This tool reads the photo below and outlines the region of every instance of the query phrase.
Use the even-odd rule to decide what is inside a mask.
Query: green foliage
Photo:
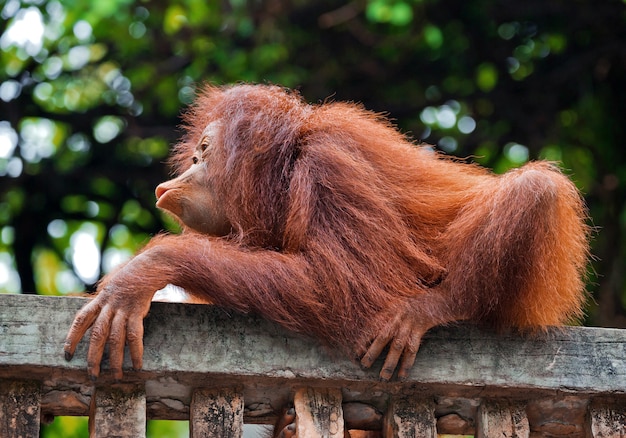
[[[88,429],[88,417],[55,417],[54,421],[50,424],[46,425],[42,425],[42,436],[48,438],[86,438],[89,436]]]
[[[424,38],[426,43],[430,48],[434,50],[439,49],[443,45],[444,41],[443,35],[441,31],[437,26],[431,25],[426,25],[424,28]]]
[[[55,417],[54,421],[50,424],[42,426],[42,436],[48,438],[85,438],[89,437],[88,428],[88,417]],[[151,420],[147,422],[146,435],[147,438],[156,438],[189,437],[189,421],[173,421]]]
[[[306,99],[317,103],[326,99],[359,101],[375,111],[387,111],[403,131],[445,153],[464,157],[502,172],[539,157],[557,162],[586,195],[593,224],[600,229],[593,242],[594,264],[588,286],[597,299],[589,308],[589,323],[623,326],[626,306],[626,127],[626,95],[624,53],[626,49],[626,1],[547,2],[540,0],[502,4],[488,0],[368,0],[364,2],[314,1],[185,0],[177,1],[110,0],[97,2],[44,0],[29,2],[0,0],[0,195],[0,292],[72,293],[92,287],[98,276],[124,261],[160,229],[179,231],[180,225],[154,208],[154,187],[169,174],[164,164],[169,146],[177,140],[180,109],[191,102],[201,83],[270,82],[299,89]],[[45,428],[42,436],[87,437],[86,418],[61,417]],[[182,422],[149,423],[149,436],[185,436],[189,427]]]
[[[482,63],[477,67],[476,74],[476,83],[479,89],[485,92],[488,92],[492,90],[496,87],[498,80],[498,72],[494,65],[490,63]]]
[[[369,0],[362,2],[295,0],[291,2],[194,0],[150,2],[131,0],[88,2],[75,0],[7,1],[1,2],[0,73],[0,291],[60,294],[92,287],[97,277],[125,259],[160,229],[178,230],[179,226],[154,208],[154,186],[167,177],[166,154],[178,135],[180,109],[191,102],[201,83],[269,82],[299,89],[306,99],[317,103],[326,99],[358,101],[376,111],[387,111],[402,130],[446,153],[465,157],[502,172],[536,158],[556,160],[586,194],[594,224],[602,229],[594,243],[596,275],[589,289],[610,299],[589,310],[591,322],[619,325],[625,311],[612,305],[624,301],[626,253],[626,157],[624,152],[626,101],[623,55],[626,44],[625,2],[583,0],[565,4],[536,1],[502,4],[488,0]],[[91,265],[75,255],[80,248],[98,255]]]
[[[174,421],[152,420],[147,423],[146,438],[156,438],[187,437],[189,436],[189,421]]]
[[[396,26],[405,26],[411,23],[413,19],[413,11],[410,2],[397,0],[372,0],[368,2],[366,13],[367,17],[371,22],[385,23],[389,23]]]

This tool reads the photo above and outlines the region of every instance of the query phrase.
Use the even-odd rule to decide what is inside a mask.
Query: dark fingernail
[[[91,374],[90,373],[89,378],[92,382],[96,382],[97,380],[97,376]]]
[[[120,383],[121,379],[122,381],[123,374],[121,371],[111,370],[112,372],[114,383]]]
[[[72,357],[73,359],[73,354],[71,353],[66,351],[64,355],[65,356],[65,360],[67,361],[71,361]]]
[[[386,382],[389,381],[393,373],[388,371],[389,370],[381,370],[380,377],[381,380]]]

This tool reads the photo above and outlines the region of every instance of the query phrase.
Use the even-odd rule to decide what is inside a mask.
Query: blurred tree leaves
[[[184,0],[83,2],[75,0],[0,1],[0,181],[0,290],[10,292],[66,293],[92,287],[97,277],[128,257],[154,233],[177,226],[155,209],[153,188],[169,174],[164,164],[169,146],[177,140],[180,108],[191,102],[199,83],[270,82],[299,89],[308,101],[353,100],[389,114],[405,132],[448,153],[472,159],[501,172],[538,157],[559,161],[586,195],[594,223],[600,230],[594,242],[595,266],[588,285],[597,300],[590,308],[590,323],[624,327],[626,244],[626,177],[625,136],[626,6],[621,0],[594,1],[406,0],[356,0],[351,2],[299,0]]]
[[[446,153],[466,157],[501,172],[537,157],[558,161],[586,195],[596,234],[593,244],[594,263],[589,278],[590,302],[588,323],[626,328],[626,124],[626,4],[620,0],[543,1],[468,0],[219,0],[112,0],[93,2],[74,0],[0,0],[0,288],[0,292],[64,294],[92,288],[97,278],[131,256],[149,237],[163,229],[177,230],[177,224],[154,209],[154,187],[169,175],[164,164],[169,146],[177,140],[180,109],[191,102],[199,83],[273,82],[300,90],[308,101],[354,100],[373,110],[387,112],[404,131]],[[48,427],[47,436],[82,436],[85,432],[84,420],[62,418]],[[171,434],[182,425],[155,425],[149,434]]]

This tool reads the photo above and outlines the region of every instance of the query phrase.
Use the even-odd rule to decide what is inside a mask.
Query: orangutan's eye
[[[209,140],[208,138],[204,138],[201,143],[201,151],[204,152],[209,146]]]
[[[201,154],[210,149],[214,146],[216,136],[218,132],[219,127],[222,126],[220,120],[211,122],[207,125],[201,135],[201,139],[197,147]]]
[[[197,156],[193,156],[192,158],[192,162],[193,164],[197,164],[199,161],[199,160]]]

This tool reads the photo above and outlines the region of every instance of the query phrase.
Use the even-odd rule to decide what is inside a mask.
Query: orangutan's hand
[[[114,378],[119,380],[123,377],[122,368],[125,343],[129,346],[133,368],[141,370],[143,351],[143,321],[149,310],[153,293],[142,292],[131,286],[123,289],[115,286],[120,281],[108,281],[103,286],[98,295],[78,312],[68,333],[64,346],[66,360],[71,360],[78,344],[91,326],[91,332],[87,357],[88,373],[91,379],[95,380],[100,374],[100,366],[106,343],[109,343],[110,367]]]

